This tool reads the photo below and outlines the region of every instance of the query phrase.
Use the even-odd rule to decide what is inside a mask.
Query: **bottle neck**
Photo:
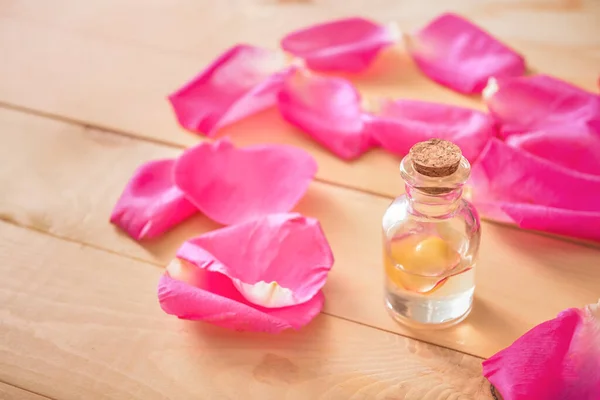
[[[452,217],[459,206],[463,191],[462,186],[446,190],[438,188],[418,188],[405,183],[409,207],[409,212],[418,216],[434,218],[448,218]]]

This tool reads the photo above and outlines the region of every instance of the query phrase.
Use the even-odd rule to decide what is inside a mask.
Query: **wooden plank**
[[[47,400],[50,398],[43,396],[39,395],[16,387],[2,382],[0,382],[0,399],[5,400]]]
[[[536,10],[535,6],[509,5],[495,1],[479,2],[455,1],[449,5],[431,2],[416,6],[410,2],[392,2],[381,0],[366,7],[358,0],[327,6],[315,3],[294,5],[271,2],[201,2],[157,0],[150,4],[140,0],[88,2],[84,5],[74,0],[62,0],[59,5],[39,5],[34,1],[19,1],[0,9],[4,18],[0,28],[0,53],[6,55],[0,65],[1,77],[19,76],[26,70],[27,79],[0,79],[0,101],[103,127],[129,132],[136,135],[182,145],[197,142],[200,138],[179,128],[165,96],[194,75],[225,48],[241,40],[276,48],[277,40],[287,31],[319,20],[357,13],[384,21],[396,19],[406,28],[416,27],[445,9],[454,9],[471,17],[530,56],[530,62],[536,69],[552,73],[586,87],[596,89],[600,29],[593,16],[598,7],[598,2],[587,2],[575,10]],[[307,149],[317,157],[320,166],[319,179],[372,192],[393,196],[403,192],[397,173],[398,158],[377,150],[352,163],[341,161],[282,121],[275,110],[270,110],[226,129],[222,132],[241,144],[267,142],[287,143]],[[383,95],[425,99],[477,107],[483,107],[476,100],[445,90],[423,77],[406,57],[395,53],[385,56],[372,70],[382,72],[357,79],[358,85],[367,98]],[[394,60],[386,69],[386,61]],[[514,21],[521,21],[516,30]]]
[[[596,17],[600,12],[600,4],[595,0],[571,1],[526,1],[486,0],[475,2],[464,0],[446,0],[443,5],[434,0],[425,0],[416,5],[409,1],[378,0],[369,2],[368,8],[363,0],[348,0],[343,2],[299,4],[294,2],[249,0],[222,2],[178,0],[155,0],[151,2],[143,0],[114,0],[89,2],[85,5],[75,0],[59,0],[49,4],[40,4],[35,0],[20,0],[1,10],[0,15],[83,35],[145,47],[206,57],[236,42],[242,41],[275,48],[285,33],[322,21],[353,15],[359,15],[383,22],[396,21],[402,30],[416,29],[441,13],[451,10],[467,17],[528,56],[529,63],[537,69],[595,87],[596,77],[595,65],[586,63],[599,58],[600,32]],[[575,56],[557,59],[556,53]],[[573,71],[574,66],[583,67],[583,71]],[[564,30],[556,30],[557,25],[563,26]]]
[[[0,267],[3,278],[0,284],[0,296],[3,338],[0,342],[0,379],[59,399],[238,399],[242,396],[253,399],[345,399],[354,398],[418,399],[490,399],[489,386],[481,375],[480,359],[327,316],[320,316],[300,332],[285,332],[280,335],[237,333],[198,322],[182,321],[163,313],[156,302],[156,284],[161,270],[151,265],[69,242],[0,222]]]
[[[337,260],[326,286],[326,312],[335,315],[480,356],[487,357],[509,344],[528,329],[568,307],[576,307],[597,301],[600,278],[600,251],[521,231],[484,223],[480,259],[478,264],[475,308],[471,317],[456,328],[437,332],[413,331],[404,329],[391,320],[383,307],[380,219],[390,200],[321,183],[314,183],[296,211],[320,219]],[[183,240],[217,226],[201,217],[193,219],[159,240],[141,245],[127,238],[107,222],[111,208],[134,169],[143,161],[177,155],[177,150],[105,132],[100,132],[7,110],[0,110],[0,156],[5,166],[0,172],[0,181],[4,191],[0,199],[0,215],[6,220],[112,251],[163,265],[169,260]]]
[[[74,36],[64,32],[29,26],[24,22],[4,19],[0,25],[0,53],[10,55],[0,65],[0,73],[4,76],[18,76],[23,69],[27,70],[27,80],[0,79],[0,101],[32,109],[84,123],[130,133],[138,136],[180,145],[190,145],[205,139],[201,136],[187,132],[179,127],[165,97],[209,61],[207,57],[200,61],[197,56],[175,54],[90,38]],[[283,143],[303,148],[311,152],[319,163],[319,179],[388,195],[404,192],[398,176],[399,158],[376,149],[354,163],[347,163],[333,156],[297,130],[284,122],[274,108],[225,129],[222,136],[228,136],[241,145],[253,143]],[[30,50],[18,49],[14,37],[31,44]],[[35,66],[41,58],[48,61],[44,68]]]

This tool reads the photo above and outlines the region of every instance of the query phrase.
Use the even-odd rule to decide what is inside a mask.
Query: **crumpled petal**
[[[209,218],[222,224],[235,224],[273,213],[286,212],[291,210],[303,196],[317,171],[317,164],[313,157],[302,149],[284,145],[259,145],[236,149],[228,139],[222,139],[213,143],[201,143],[185,151],[178,159],[174,168],[174,182],[185,194],[187,199]]]
[[[296,306],[280,308],[263,308],[250,304],[236,291],[231,282],[221,277],[216,273],[212,273],[207,280],[212,286],[218,286],[222,289],[216,293],[175,280],[168,275],[163,275],[159,281],[158,295],[161,307],[166,313],[188,320],[200,320],[229,329],[241,331],[252,331],[274,333],[278,333],[286,329],[298,329],[307,324],[320,313],[324,303],[324,297],[321,291],[307,302]]]
[[[110,222],[122,228],[132,237],[137,240],[154,238],[160,235],[197,212],[197,208],[185,198],[184,193],[174,185],[172,174],[175,160],[171,159],[165,159],[148,162],[137,169],[118,200],[111,214]]]
[[[278,102],[279,110],[284,119],[302,130],[339,157],[349,160],[358,157],[372,146],[372,142],[365,129],[361,107],[361,96],[351,83],[343,78],[319,76],[306,71],[298,70],[286,79],[284,86],[279,95]]]
[[[500,123],[503,137],[518,133],[533,131],[558,132],[591,132],[600,133],[600,96],[586,91],[561,80],[545,75],[536,75],[511,78],[501,78],[491,79],[484,92],[484,99],[491,114]]]
[[[555,319],[544,322],[530,330],[508,347],[483,362],[483,374],[495,387],[505,400],[530,400],[534,399],[555,400],[571,399],[586,400],[597,400],[600,395],[600,303],[579,309],[572,308],[562,311]]]
[[[209,67],[168,97],[180,124],[186,129],[212,136],[220,128],[276,104],[276,98],[285,77],[293,68],[285,65],[284,54],[261,48],[242,44],[231,48],[214,61]]]
[[[159,286],[159,299],[164,310],[181,318],[204,320],[235,329],[267,331],[276,332],[289,327],[298,328],[309,322],[322,309],[323,299],[321,291],[333,262],[333,255],[318,221],[295,213],[287,214],[275,214],[259,219],[210,232],[185,242],[177,253],[177,257],[169,266]],[[292,296],[278,296],[278,292],[290,292]]]
[[[482,153],[478,161],[473,165],[471,173],[471,181],[475,189],[473,200],[477,204],[480,199],[485,202],[498,201],[535,204],[558,208],[582,211],[600,211],[600,177],[571,170],[508,145],[493,137]]]
[[[523,57],[471,22],[454,13],[445,13],[433,20],[426,26],[412,35],[407,37],[407,47],[415,62],[425,75],[433,80],[456,91],[469,94],[482,92],[490,77],[506,77],[523,75],[525,71],[525,62]]]
[[[481,152],[490,138],[494,137],[496,132],[493,119],[487,114],[471,109],[449,105],[413,100],[396,100],[382,102],[379,112],[373,116],[369,124],[371,135],[381,146],[387,150],[400,155],[406,155],[414,144],[434,138],[439,138],[451,141],[460,147],[463,154],[469,161],[473,162]]]
[[[539,131],[520,134],[515,134],[510,136],[505,140],[508,145],[522,149],[530,153],[570,169],[581,172],[594,175],[600,175],[600,135],[587,132],[558,132]]]
[[[244,291],[239,283],[253,285],[263,282],[276,282],[280,287],[288,289],[292,292],[292,299],[285,299],[287,304],[274,304],[275,308],[303,303],[312,298],[324,285],[329,271],[333,264],[333,255],[317,219],[304,217],[296,213],[272,214],[263,218],[209,232],[184,243],[177,252],[177,258],[187,261],[209,271],[218,272],[230,278],[244,297],[257,297]],[[258,304],[264,307],[268,304]]]
[[[363,18],[355,17],[336,20],[311,26],[288,34],[281,41],[281,45],[284,50],[304,60],[307,66],[316,71],[357,73],[362,71],[368,67],[382,49],[395,43],[399,37],[398,29],[393,26],[387,27]]]

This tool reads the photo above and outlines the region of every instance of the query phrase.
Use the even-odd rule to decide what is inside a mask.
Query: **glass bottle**
[[[400,165],[401,175],[405,183],[406,193],[394,200],[386,211],[383,218],[383,258],[385,273],[386,304],[392,316],[398,321],[413,327],[445,327],[462,321],[471,311],[475,282],[475,267],[480,239],[480,223],[478,215],[472,204],[462,198],[463,187],[470,174],[470,165],[457,146],[447,140],[434,139],[417,143],[403,159]]]

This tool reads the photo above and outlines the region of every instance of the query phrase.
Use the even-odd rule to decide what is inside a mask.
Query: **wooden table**
[[[178,155],[184,147],[204,139],[179,129],[165,97],[226,48],[239,41],[274,47],[285,32],[325,19],[360,14],[383,22],[395,19],[404,29],[414,29],[448,8],[467,16],[526,55],[531,69],[554,75],[595,91],[600,67],[600,3],[596,0],[453,0],[449,1],[353,0],[276,1],[272,0],[5,0],[0,3],[0,258],[0,399],[242,399],[490,399],[489,385],[481,375],[481,362],[537,324],[565,309],[595,302],[600,295],[600,249],[484,222],[474,311],[466,321],[453,329],[436,332],[409,331],[390,320],[383,306],[380,255],[380,217],[392,198],[403,191],[397,168],[399,158],[375,150],[353,163],[344,163],[283,122],[272,109],[225,130],[238,145],[262,142],[289,143],[309,150],[319,162],[319,175],[297,210],[320,219],[337,259],[326,286],[325,311],[303,330],[276,335],[236,333],[206,324],[182,321],[160,311],[155,290],[164,266],[183,239],[217,227],[204,217],[195,218],[159,240],[140,245],[107,223],[111,208],[136,166],[149,159]],[[356,81],[366,97],[384,95],[428,99],[483,108],[479,101],[450,92],[425,79],[398,49],[383,56],[369,75]]]

